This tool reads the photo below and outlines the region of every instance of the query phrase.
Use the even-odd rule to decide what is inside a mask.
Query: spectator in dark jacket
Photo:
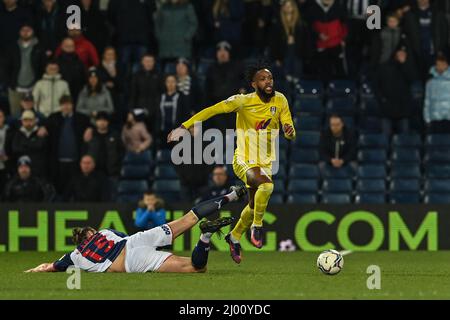
[[[215,198],[228,193],[232,184],[228,175],[227,171],[227,167],[219,165],[213,169],[212,174],[212,179],[207,187],[203,187],[200,191],[201,197],[196,200],[197,203],[203,201],[207,201],[206,200]]]
[[[111,196],[114,198],[116,194],[118,179],[119,179],[122,162],[123,152],[121,137],[116,132],[112,131],[109,127],[110,118],[108,114],[104,112],[99,112],[96,117],[96,121],[95,123],[96,127],[92,136],[89,140],[86,141],[86,153],[92,156],[96,164],[96,170],[107,176],[109,181],[109,187]]]
[[[20,104],[21,108],[20,114],[16,117],[9,117],[8,122],[11,126],[11,128],[15,129],[19,129],[21,126],[21,119],[23,112],[29,110],[33,112],[35,114],[38,126],[42,126],[45,122],[46,116],[41,113],[37,111],[35,106],[33,94],[29,93],[28,94],[24,94],[21,98]]]
[[[345,11],[338,1],[334,0],[316,0],[310,7],[307,13],[307,17],[309,20],[316,39],[316,43],[315,47],[316,51],[315,56],[317,71],[321,79],[339,78],[345,76],[347,72],[343,48],[344,47],[348,30],[345,20]]]
[[[56,61],[60,67],[60,72],[63,79],[68,83],[70,92],[76,103],[78,96],[82,89],[86,81],[86,70],[85,66],[78,56],[75,51],[75,44],[72,38],[65,38],[61,44],[61,52]]]
[[[96,67],[99,63],[99,58],[97,50],[93,44],[85,37],[80,29],[69,29],[68,32],[68,36],[74,40],[75,46],[75,51],[80,59],[83,63],[87,69],[91,67]],[[55,54],[57,58],[62,52],[61,46],[57,48]]]
[[[139,203],[136,212],[135,226],[143,231],[160,226],[166,223],[166,211],[164,208],[164,201],[151,192],[145,192],[143,198]]]
[[[115,26],[115,34],[117,42],[122,70],[126,75],[130,64],[136,69],[140,59],[147,51],[152,52],[156,51],[155,43],[153,15],[156,9],[156,0],[110,0],[108,8],[108,17],[111,24]]]
[[[69,183],[64,197],[65,201],[74,202],[105,202],[110,200],[108,182],[103,173],[95,171],[95,162],[91,155],[86,155],[81,158],[80,165],[81,172],[74,176]]]
[[[141,108],[146,110],[150,123],[150,129],[153,134],[154,128],[152,127],[158,113],[159,102],[159,98],[163,90],[161,78],[155,69],[155,60],[154,56],[150,54],[146,54],[141,58],[142,69],[133,75],[131,86],[131,93],[129,107],[131,109]]]
[[[66,35],[66,21],[65,12],[62,11],[57,1],[55,0],[43,0],[37,11],[37,28],[36,32],[42,46],[48,56],[52,55],[55,51],[63,37]]]
[[[44,202],[49,202],[53,200],[55,193],[53,186],[47,183],[41,178],[34,176],[31,166],[32,166],[32,160],[27,156],[22,156],[18,161],[17,175],[8,182],[3,193],[3,201],[8,202],[21,203]]]
[[[0,109],[0,194],[3,194],[3,190],[8,177],[8,170],[7,163],[8,159],[7,148],[7,143],[8,135],[10,131],[10,127],[6,123],[6,119],[4,111]]]
[[[33,22],[32,14],[29,10],[18,5],[18,0],[3,0],[4,9],[2,11],[0,8],[0,52],[4,52],[4,50],[11,46],[16,44],[19,33],[20,28],[25,24],[31,25]]]
[[[329,119],[329,128],[322,132],[320,142],[321,169],[327,166],[339,169],[349,165],[353,167],[355,166],[353,162],[356,160],[356,150],[357,144],[353,132],[346,128],[342,119],[342,118],[336,115],[332,115]]]
[[[6,70],[7,81],[9,89],[8,93],[9,97],[10,113],[17,116],[20,111],[20,93],[30,92],[35,83],[41,76],[43,72],[45,55],[38,41],[34,36],[33,28],[29,25],[23,25],[20,30],[20,38],[16,44],[12,44],[7,55]]]
[[[58,191],[62,193],[67,183],[78,170],[78,164],[81,154],[84,141],[89,139],[92,135],[92,129],[89,128],[90,122],[89,117],[74,111],[72,99],[68,96],[63,96],[60,101],[60,111],[51,115],[45,122],[45,127],[49,140],[49,161],[51,169],[52,180]]]
[[[410,11],[406,13],[403,19],[403,27],[406,33],[411,40],[412,46],[412,52],[415,58],[420,64],[421,73],[424,80],[427,77],[429,69],[433,65],[435,57],[438,52],[447,51],[448,47],[449,32],[447,22],[444,14],[443,13],[433,9],[430,3],[430,0],[417,0],[417,5],[413,7]]]
[[[38,133],[39,129],[35,115],[32,111],[25,111],[22,115],[21,119],[22,121],[22,126],[14,135],[12,142],[12,153],[11,155],[13,159],[18,159],[24,155],[28,155],[31,159],[33,172],[36,176],[45,177],[47,174],[47,138]]]
[[[81,17],[83,32],[86,38],[92,43],[99,53],[103,51],[106,46],[109,42],[109,31],[106,19],[95,5],[93,0],[81,0]]]

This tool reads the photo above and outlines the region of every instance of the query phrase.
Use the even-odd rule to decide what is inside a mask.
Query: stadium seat
[[[426,192],[435,193],[450,193],[450,179],[430,179],[425,181],[425,183],[424,188]]]
[[[361,134],[377,134],[381,133],[381,121],[379,118],[371,116],[367,117],[363,116],[359,121],[359,130]]]
[[[283,195],[281,194],[273,194],[270,198],[270,202],[268,203],[273,204],[283,204],[284,202]]]
[[[346,166],[339,168],[335,168],[328,165],[323,169],[322,173],[323,177],[323,178],[330,179],[340,179],[353,178],[354,174],[354,170],[350,166]]]
[[[358,162],[366,164],[371,163],[385,163],[387,159],[387,154],[386,150],[382,149],[376,150],[378,149],[367,149],[365,150],[360,150],[358,153]]]
[[[121,194],[141,194],[144,192],[148,190],[148,184],[146,180],[120,180],[118,186],[118,193]]]
[[[180,190],[180,182],[177,180],[170,180],[162,179],[160,180],[156,180],[153,184],[153,189],[156,193],[163,192],[179,192]]]
[[[394,147],[398,147],[405,148],[403,147],[412,148],[421,148],[422,146],[422,142],[420,136],[417,134],[398,134],[393,136],[392,142],[392,146]]]
[[[324,112],[324,108],[322,100],[318,97],[298,97],[294,99],[293,108],[293,113],[296,114],[305,115],[303,114],[310,115],[321,116]]]
[[[379,115],[379,108],[378,101],[374,98],[361,98],[360,107],[360,113],[365,117],[378,117]]]
[[[320,158],[318,149],[308,148],[306,149],[296,149],[292,150],[290,160],[294,163],[313,163],[313,164],[318,162]]]
[[[427,151],[424,157],[424,163],[446,163],[450,164],[450,153],[448,149],[446,148],[439,149],[441,148],[437,149],[434,149]]]
[[[420,164],[421,160],[420,153],[418,149],[406,148],[399,148],[392,151],[391,160],[395,165],[402,164]]]
[[[353,98],[349,97],[345,97],[341,98],[335,98],[331,100],[328,101],[326,109],[327,110],[327,114],[337,114],[341,116],[353,116],[355,113],[355,103]]]
[[[171,150],[168,150],[164,149],[162,150],[158,150],[158,151],[156,155],[156,159],[157,163],[170,163],[171,161]]]
[[[279,166],[277,169],[277,171],[273,165],[272,168],[272,178],[275,179],[286,179],[287,177],[287,175],[286,170],[284,166]]]
[[[323,181],[322,190],[328,193],[351,193],[353,189],[352,186],[352,180],[350,179],[328,179]]]
[[[383,134],[361,134],[359,138],[359,146],[362,148],[372,148],[387,149],[389,145],[389,141],[387,136]]]
[[[286,139],[285,139],[282,137],[281,136],[278,140],[278,144],[279,150],[281,150],[285,151],[289,148],[290,144],[290,141]]]
[[[429,204],[446,204],[446,205],[450,204],[450,193],[428,193],[430,194],[426,194],[424,199],[424,203]]]
[[[416,204],[420,203],[420,195],[419,193],[405,192],[401,192],[397,193],[391,193],[389,197],[391,205],[392,204]]]
[[[152,162],[152,158],[151,153],[150,151],[146,152],[138,153],[127,152],[123,160],[123,165],[148,165]]]
[[[311,178],[316,179],[320,178],[320,174],[319,169],[316,165],[304,164],[295,164],[290,167],[289,174],[290,178],[296,179],[297,178]]]
[[[124,179],[145,179],[149,178],[150,172],[149,165],[124,165],[121,170],[121,177]]]
[[[384,193],[360,193],[356,195],[355,199],[355,203],[360,204],[382,204],[386,203],[386,197]]]
[[[142,194],[120,194],[117,198],[117,202],[120,203],[128,203],[137,204],[142,198]]]
[[[325,204],[350,204],[351,202],[351,196],[348,194],[341,194],[335,193],[337,194],[331,193],[324,193],[322,196],[322,200],[321,202]]]
[[[321,117],[317,116],[299,116],[301,117],[296,116],[295,118],[294,116],[294,125],[297,131],[320,131],[321,129],[321,124],[322,120]]]
[[[357,87],[355,82],[350,80],[334,80],[329,83],[328,88],[328,94],[330,97],[345,96],[356,96],[358,92]]]
[[[424,84],[420,81],[414,81],[411,85],[411,92],[413,99],[422,99],[424,95]]]
[[[300,80],[296,85],[296,91],[302,96],[322,96],[324,92],[323,82],[316,80]]]
[[[357,176],[362,179],[385,179],[386,177],[386,169],[384,165],[359,165],[357,171]]]
[[[166,203],[170,203],[182,201],[181,200],[179,192],[169,192],[159,191],[155,191],[159,197],[161,197]]]
[[[431,164],[429,164],[425,166],[425,172],[427,177],[430,178],[450,179],[450,165],[442,165],[436,164],[438,165]]]
[[[356,186],[356,190],[360,193],[384,193],[386,190],[386,184],[384,179],[360,179],[359,181],[358,179]]]
[[[317,195],[314,193],[296,193],[288,196],[287,203],[292,204],[315,204],[318,202]]]
[[[286,185],[285,180],[279,179],[275,179],[273,180],[274,188],[274,193],[285,193],[286,190],[285,183]]]
[[[390,182],[390,191],[395,193],[410,192],[416,192],[416,193],[420,192],[420,183],[418,179],[395,179]]]
[[[287,154],[286,150],[284,150],[280,149],[278,154],[278,158],[277,160],[279,161],[280,165],[285,165],[287,162]]]
[[[290,193],[301,193],[308,192],[312,193],[317,192],[318,189],[319,191],[319,181],[316,179],[294,179],[289,181],[287,191]]]
[[[394,164],[391,169],[391,175],[390,173],[391,178],[395,179],[400,178],[412,178],[417,179],[421,178],[421,173],[420,166],[417,164]]]
[[[178,179],[178,176],[176,172],[174,167],[171,165],[167,165],[159,164],[155,169],[155,173],[154,171],[155,178],[159,180],[162,179]]]
[[[295,141],[295,147],[298,148],[298,147],[311,148],[318,147],[320,142],[320,133],[318,132],[303,132],[299,131],[298,133],[297,131],[297,138]]]
[[[375,96],[372,86],[373,85],[366,81],[364,82],[362,82],[360,86],[360,94],[361,98],[374,98]]]
[[[425,142],[426,147],[436,148],[439,147],[450,147],[450,134],[431,134],[426,137]]]

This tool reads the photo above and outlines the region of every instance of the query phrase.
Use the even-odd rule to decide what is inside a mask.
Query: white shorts
[[[172,253],[155,250],[159,247],[167,246],[172,244],[172,231],[169,226],[166,224],[143,232],[139,232],[129,237],[126,244],[125,268],[127,273],[144,273],[150,271],[156,271],[160,268],[164,261],[172,255]]]

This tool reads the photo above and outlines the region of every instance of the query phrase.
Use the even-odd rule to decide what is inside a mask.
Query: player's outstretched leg
[[[174,255],[168,258],[161,266],[158,270],[158,272],[187,273],[194,273],[205,272],[206,270],[210,248],[210,242],[211,236],[222,228],[231,224],[235,220],[231,217],[225,217],[210,221],[203,221],[200,225],[201,235],[197,244],[192,253],[191,258],[176,256]]]

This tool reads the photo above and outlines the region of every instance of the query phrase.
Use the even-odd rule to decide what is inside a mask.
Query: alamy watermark
[[[375,265],[369,265],[365,273],[370,274],[366,282],[367,288],[370,290],[381,290],[381,269],[379,266]]]
[[[377,5],[371,5],[367,7],[366,12],[368,16],[367,18],[366,25],[369,30],[380,30],[381,28],[381,8]]]
[[[71,275],[67,278],[66,285],[67,289],[72,290],[81,290],[81,272],[80,268],[75,267],[71,266],[66,271],[66,273]]]

